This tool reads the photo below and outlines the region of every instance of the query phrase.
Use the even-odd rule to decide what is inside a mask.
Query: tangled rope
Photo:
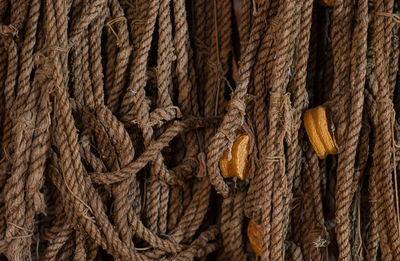
[[[392,0],[336,0],[330,8],[328,1],[298,0],[31,0],[0,0],[0,249],[0,260],[114,260],[260,260],[308,260],[400,260],[400,240],[398,140],[400,136],[399,3]],[[319,105],[326,109],[329,133],[337,144],[338,154],[319,160],[302,123],[305,111]],[[220,167],[220,160],[225,151],[231,161],[235,141],[241,133],[249,136],[248,168],[245,179],[224,177]],[[250,237],[260,235],[258,254]],[[249,222],[260,230],[256,233],[246,233]]]

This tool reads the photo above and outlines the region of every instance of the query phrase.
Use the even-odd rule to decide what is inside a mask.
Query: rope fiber
[[[301,260],[400,260],[399,152],[400,126],[400,39],[400,2],[392,0],[338,0],[330,1],[296,0],[0,0],[0,260],[260,260],[264,261]],[[337,144],[338,154],[319,159],[306,132],[303,117],[306,111],[321,105],[326,109],[329,133]],[[236,140],[242,133],[249,136],[246,179],[224,177],[220,161],[224,154],[231,161]],[[250,220],[259,231],[246,233]],[[256,249],[252,247],[254,235],[260,235]]]

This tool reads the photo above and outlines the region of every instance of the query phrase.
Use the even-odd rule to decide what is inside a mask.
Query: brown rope
[[[185,1],[181,0],[0,0],[0,184],[0,253],[10,260],[92,260],[112,258],[116,260],[336,260],[400,260],[399,146],[400,128],[399,50],[400,4],[396,1],[336,0],[331,8],[312,1],[266,0]],[[339,153],[319,161],[302,123],[303,112],[321,104],[326,108],[329,130],[339,146]],[[219,164],[222,154],[227,151],[229,160],[233,157],[232,148],[242,132],[250,137],[248,180],[223,177]],[[251,218],[259,227],[261,258],[252,250],[246,230]]]

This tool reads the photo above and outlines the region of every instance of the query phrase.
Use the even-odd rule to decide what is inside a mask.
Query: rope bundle
[[[192,0],[0,0],[0,223],[0,257],[9,260],[208,260],[255,260],[259,259],[249,243],[248,224],[259,228],[261,260],[400,260],[400,227],[398,179],[398,153],[400,97],[399,78],[399,3],[392,0],[335,0],[333,7],[323,6],[311,0]],[[302,122],[305,111],[320,104],[326,109],[331,133],[339,148],[338,155],[319,160],[312,147]],[[223,178],[219,164],[224,153],[231,157],[232,147],[240,132],[248,135],[250,145],[248,179]]]

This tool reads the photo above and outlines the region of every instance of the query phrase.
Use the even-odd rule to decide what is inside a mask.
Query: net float
[[[231,160],[229,160],[229,150],[224,151],[224,152],[220,159],[220,169],[223,177],[225,178],[236,177],[242,180],[249,178],[249,172],[250,174],[249,168],[250,166],[248,157],[250,148],[250,139],[249,135],[245,134],[241,134],[234,142],[231,151]]]
[[[329,154],[333,155],[338,153],[338,147],[334,137],[329,130],[328,126],[328,122],[326,110],[322,105],[317,107],[313,108],[306,111],[303,118],[306,131],[309,139],[317,155],[321,159],[325,159]]]
[[[257,225],[253,219],[251,219],[248,225],[247,232],[250,244],[251,245],[254,252],[259,256],[261,256],[262,252],[262,231],[261,226]]]

